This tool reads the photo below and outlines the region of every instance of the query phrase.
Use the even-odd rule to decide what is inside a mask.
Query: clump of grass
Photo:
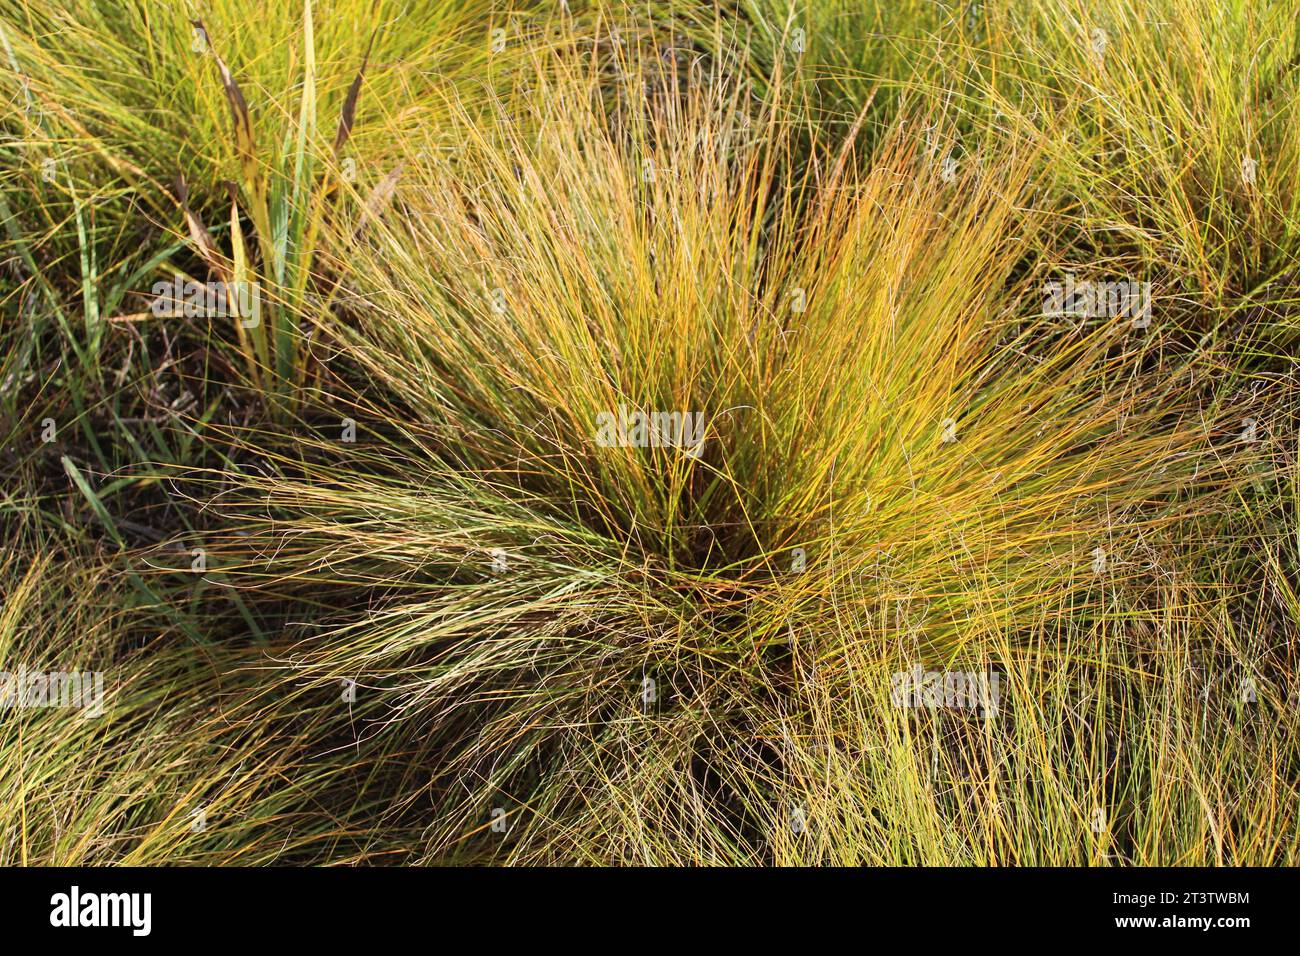
[[[1292,97],[1282,21],[1233,8],[1225,39],[1200,0],[1080,8],[1063,0],[944,13],[932,5],[697,4],[437,5],[415,15],[440,32],[411,37],[375,4],[348,30],[355,4],[222,2],[191,35],[181,9],[1,6],[14,95],[35,95],[52,118],[14,128],[82,142],[88,158],[50,191],[6,192],[7,253],[21,285],[0,333],[9,350],[3,523],[32,564],[3,559],[0,662],[47,666],[42,649],[64,643],[111,674],[108,715],[96,722],[35,710],[6,725],[0,776],[8,833],[0,861],[153,863],[1294,864],[1297,840],[1294,392],[1274,360],[1292,317],[1290,185],[1274,179],[1239,197],[1223,184],[1243,127],[1259,122],[1262,164],[1286,171],[1295,154],[1278,117]],[[181,264],[230,284],[252,276],[274,289],[275,320],[260,330],[109,322],[141,278]],[[169,149],[127,134],[158,90],[99,73],[142,24],[197,120],[189,130],[146,112],[183,147],[187,196],[171,192]],[[1043,283],[1077,268],[1153,281],[1158,311],[1149,326],[1122,314],[1072,320],[1044,309]],[[992,709],[907,707],[897,681],[917,669],[996,682]],[[1143,15],[1099,65],[1087,45],[1089,17]],[[1165,60],[1140,45],[1152,12],[1183,16]],[[90,211],[84,195],[129,197],[159,213],[153,222]],[[1248,32],[1269,77],[1229,103]],[[1251,228],[1228,228],[1237,208],[1250,208]],[[186,60],[186,35],[209,52]],[[59,438],[32,437],[47,417]]]
[[[373,674],[372,700],[357,709],[384,736],[402,740],[414,724],[440,756],[427,785],[440,804],[427,852],[435,859],[483,827],[493,808],[511,806],[513,859],[784,859],[772,831],[793,795],[770,739],[782,720],[808,719],[796,689],[807,668],[821,675],[829,703],[888,687],[889,661],[952,662],[1112,628],[1151,596],[1154,574],[1197,574],[1258,450],[1214,441],[1193,415],[1186,377],[1197,357],[1180,359],[1160,388],[1134,386],[1147,352],[1127,319],[1063,338],[1038,313],[1037,286],[1016,279],[1043,223],[1021,203],[1035,156],[1032,144],[980,157],[979,173],[948,184],[921,142],[899,129],[867,160],[850,144],[803,169],[830,170],[788,182],[793,136],[776,101],[743,126],[736,90],[720,77],[613,122],[595,93],[599,67],[558,64],[538,73],[539,111],[491,129],[465,118],[462,164],[419,168],[362,241],[343,229],[351,280],[320,334],[394,399],[386,408],[351,400],[305,449],[275,448],[269,476],[246,476],[251,499],[271,504],[273,524],[242,508],[232,573],[273,590],[348,587],[368,596],[365,616],[343,615],[293,663],[294,681]],[[618,409],[698,411],[707,423],[698,456],[673,447],[603,447],[599,417]],[[867,702],[816,716],[833,738],[858,736]],[[878,858],[853,840],[816,851],[823,859]],[[644,828],[679,828],[676,850],[642,842]],[[357,444],[340,440],[345,418],[356,425]],[[1062,855],[1089,845],[1083,836],[1059,845]]]

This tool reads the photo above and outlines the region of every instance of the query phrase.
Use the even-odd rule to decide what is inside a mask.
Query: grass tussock
[[[0,519],[12,544],[0,564],[0,671],[104,673],[102,715],[43,705],[10,708],[0,729],[1,863],[1294,865],[1299,829],[1295,477],[1296,37],[1290,7],[1177,0],[939,4],[438,3],[208,4],[46,4],[1,1],[4,116]],[[151,285],[176,278],[258,290],[256,314],[157,308]]]

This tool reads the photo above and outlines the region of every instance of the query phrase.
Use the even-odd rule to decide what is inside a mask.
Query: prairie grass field
[[[1293,866],[1300,856],[1300,0],[0,0],[0,866]]]

